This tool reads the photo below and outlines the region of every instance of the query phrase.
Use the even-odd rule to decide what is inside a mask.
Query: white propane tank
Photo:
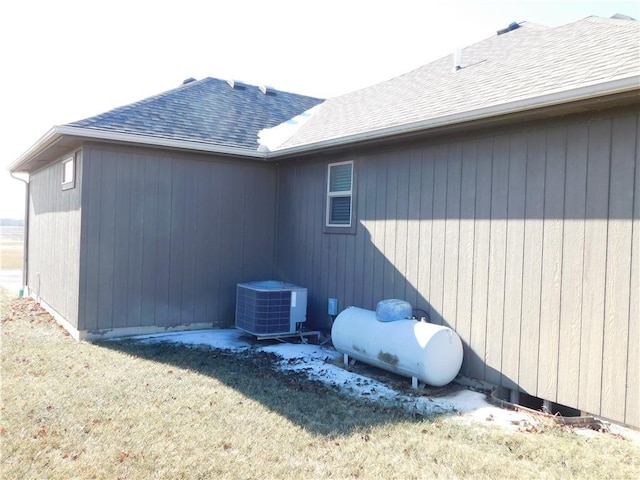
[[[432,386],[443,386],[452,381],[460,370],[463,358],[462,342],[456,333],[450,328],[412,319],[384,322],[376,320],[376,312],[356,307],[349,307],[341,312],[334,321],[331,332],[332,342],[337,351],[358,360],[401,375],[416,378]]]

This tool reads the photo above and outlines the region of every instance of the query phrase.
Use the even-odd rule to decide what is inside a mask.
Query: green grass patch
[[[296,374],[279,372],[273,355],[258,351],[240,353],[167,344],[147,344],[131,341],[96,343],[76,342],[30,299],[3,299],[2,331],[2,402],[0,407],[1,475],[3,479],[41,478],[168,479],[190,478],[209,479],[235,478],[276,479],[353,478],[379,479],[454,478],[640,478],[640,450],[636,443],[604,433],[593,438],[580,437],[570,430],[550,425],[536,433],[508,432],[496,427],[462,421],[457,417],[424,418],[397,408],[390,408],[342,395],[339,391]]]

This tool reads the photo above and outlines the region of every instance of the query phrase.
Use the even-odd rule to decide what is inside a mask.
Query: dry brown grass
[[[22,242],[1,241],[0,244],[0,270],[21,270],[23,267],[23,253]]]
[[[23,227],[13,226],[0,226],[0,270],[21,270],[23,267]]]
[[[322,478],[638,478],[640,474],[640,448],[629,441],[609,435],[581,438],[571,431],[551,426],[536,433],[508,433],[496,427],[464,423],[455,418],[420,418],[406,412],[344,397],[335,391],[297,375],[281,373],[274,369],[272,355],[256,352],[243,354],[164,344],[142,344],[131,341],[96,344],[75,342],[29,299],[5,300],[2,324],[2,404],[0,408],[1,475],[2,479],[43,478],[168,479],[187,478],[305,479]]]

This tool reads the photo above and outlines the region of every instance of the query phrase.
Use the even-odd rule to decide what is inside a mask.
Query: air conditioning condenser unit
[[[266,281],[257,281],[237,284],[235,327],[258,337],[276,336],[280,335],[293,334],[301,330],[302,325],[306,320],[307,298],[307,289],[290,283],[270,280]]]

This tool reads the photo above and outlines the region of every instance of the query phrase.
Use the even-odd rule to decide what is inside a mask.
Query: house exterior
[[[235,284],[247,278],[271,278],[274,267],[277,172],[257,150],[256,138],[261,127],[277,125],[320,103],[319,99],[210,78],[188,82],[173,90],[98,116],[53,129],[20,160],[16,169],[30,172],[26,284],[30,293],[49,308],[76,338],[98,338],[110,335],[229,325],[233,321]]]
[[[158,121],[169,133],[156,128],[152,107],[141,121],[135,103],[116,120],[113,113],[55,129],[13,165],[12,170],[30,172],[28,288],[81,337],[127,331],[232,325],[235,283],[272,277],[308,287],[308,322],[328,329],[327,298],[337,298],[341,308],[351,305],[372,309],[383,298],[404,298],[433,322],[453,328],[464,342],[465,354],[461,375],[640,428],[640,29],[636,20],[589,18],[554,29],[525,23],[392,80],[326,101],[305,98],[278,121],[254,126],[245,144],[225,143],[225,134],[211,141],[206,131],[189,134],[191,123],[178,129],[164,117]],[[289,131],[275,144],[257,146],[257,141],[309,108],[305,121],[289,121]],[[69,158],[75,159],[72,189],[65,172],[70,176]]]

